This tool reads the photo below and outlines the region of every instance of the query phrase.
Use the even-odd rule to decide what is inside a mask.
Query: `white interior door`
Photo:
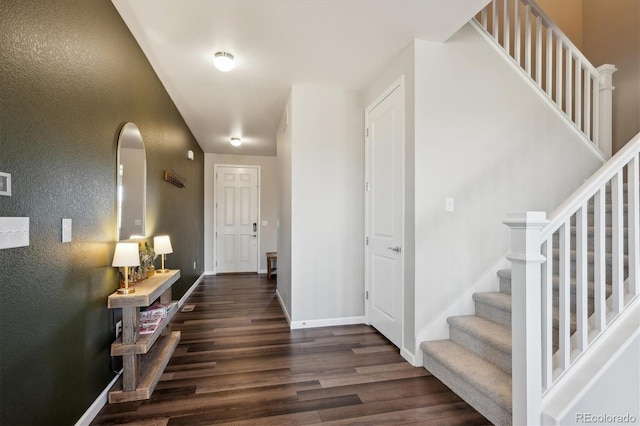
[[[215,211],[216,221],[215,233],[216,249],[216,273],[258,272],[258,186],[259,175],[257,167],[224,166],[216,166],[216,182]]]
[[[404,90],[401,79],[385,92],[366,112],[366,150],[367,186],[366,209],[366,233],[368,240],[365,268],[366,286],[368,291],[367,312],[369,323],[400,348],[402,343],[403,315],[403,266],[404,218]]]

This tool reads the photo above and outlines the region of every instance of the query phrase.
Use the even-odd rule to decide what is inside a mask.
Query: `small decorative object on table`
[[[143,244],[141,241],[139,250],[140,258],[140,263],[142,270],[142,274],[144,278],[151,277],[155,275],[155,268],[153,263],[157,256],[153,248],[146,240]]]

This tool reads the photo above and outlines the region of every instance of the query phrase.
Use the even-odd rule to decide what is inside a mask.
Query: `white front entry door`
[[[224,166],[216,166],[216,181],[215,208],[216,224],[215,231],[216,253],[216,273],[258,272],[258,197],[259,177],[258,168],[252,167]]]
[[[366,233],[368,240],[365,267],[365,277],[368,294],[367,305],[368,322],[398,347],[402,346],[403,314],[403,254],[404,232],[404,91],[403,80],[399,80],[392,86],[375,102],[366,110],[366,178],[367,182],[366,203]]]

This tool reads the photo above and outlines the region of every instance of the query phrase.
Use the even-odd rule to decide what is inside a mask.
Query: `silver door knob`
[[[397,246],[395,247],[388,247],[388,250],[390,250],[394,252],[399,253],[401,252],[401,247]]]

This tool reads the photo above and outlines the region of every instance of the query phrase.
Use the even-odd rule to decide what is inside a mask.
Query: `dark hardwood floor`
[[[366,425],[485,425],[489,422],[423,368],[413,367],[400,356],[398,349],[370,326],[359,325],[290,330],[275,294],[276,283],[261,275],[207,276],[186,303],[195,305],[193,312],[177,313],[171,327],[182,332],[182,339],[150,400],[106,405],[91,424],[182,425],[209,425],[213,424],[262,425],[353,424]]]

